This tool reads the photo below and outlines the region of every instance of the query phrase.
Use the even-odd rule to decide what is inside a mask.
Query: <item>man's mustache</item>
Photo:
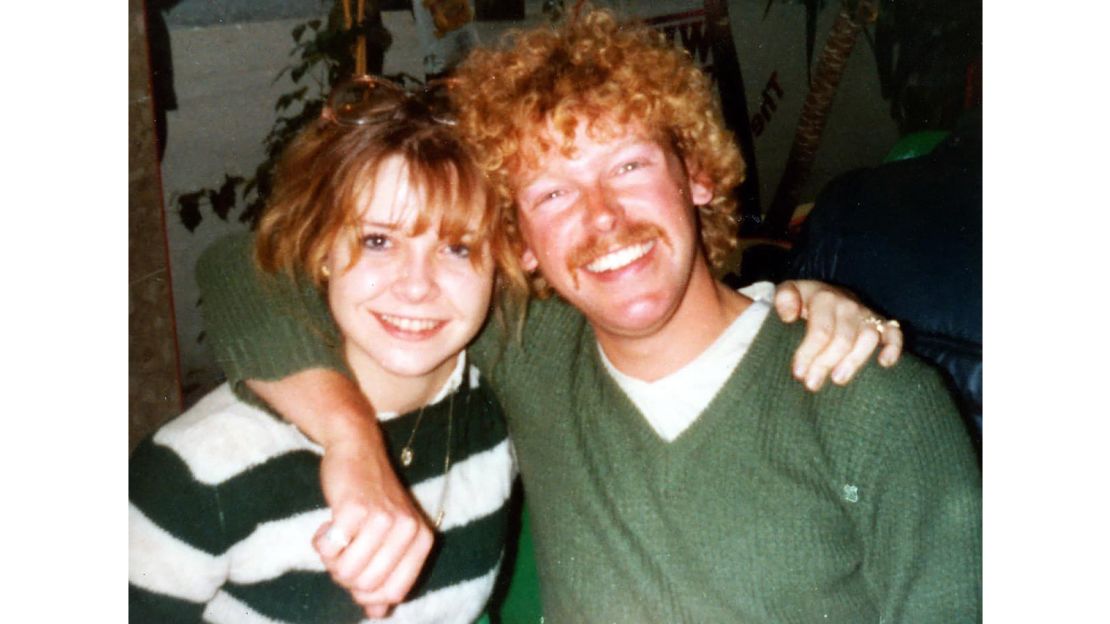
[[[578,281],[577,272],[584,267],[602,256],[622,248],[643,243],[655,239],[659,239],[665,243],[669,243],[667,236],[664,231],[654,224],[641,222],[633,222],[621,227],[616,231],[603,234],[593,234],[576,247],[569,253],[567,261],[567,268],[571,275],[574,287],[578,289]]]

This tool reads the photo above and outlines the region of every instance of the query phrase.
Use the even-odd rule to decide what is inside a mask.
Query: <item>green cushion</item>
[[[946,131],[921,131],[909,134],[901,138],[886,156],[883,162],[891,162],[920,156],[928,153],[950,134]]]
[[[508,590],[504,601],[494,620],[503,624],[537,624],[542,621],[539,583],[532,541],[530,519],[527,503],[522,505],[521,528],[516,557]]]

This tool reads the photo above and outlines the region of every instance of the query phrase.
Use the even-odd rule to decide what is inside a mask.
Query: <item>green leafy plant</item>
[[[287,75],[293,84],[293,89],[279,96],[274,105],[277,116],[273,126],[263,140],[267,157],[249,177],[227,173],[218,185],[177,194],[172,198],[181,222],[191,233],[202,222],[206,206],[219,219],[227,221],[235,208],[241,206],[238,216],[239,221],[255,226],[272,188],[272,171],[285,148],[301,129],[320,114],[326,95],[335,83],[353,73],[355,66],[352,51],[358,36],[365,36],[369,71],[381,74],[382,56],[391,43],[391,34],[383,27],[377,10],[371,10],[362,24],[350,29],[344,28],[341,4],[337,2],[326,20],[314,19],[299,24],[291,30],[294,46],[289,55],[296,59],[275,76],[275,83]]]

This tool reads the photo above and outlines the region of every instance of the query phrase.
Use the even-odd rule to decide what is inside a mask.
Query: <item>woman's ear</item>
[[[538,266],[538,260],[535,255],[529,247],[526,245],[521,253],[521,264],[526,272],[530,273],[536,270]]]

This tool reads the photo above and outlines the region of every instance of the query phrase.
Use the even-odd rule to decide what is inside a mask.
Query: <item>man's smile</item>
[[[598,273],[617,270],[622,268],[643,257],[653,249],[656,241],[652,239],[645,242],[624,247],[604,255],[586,265],[585,269],[592,273]]]

